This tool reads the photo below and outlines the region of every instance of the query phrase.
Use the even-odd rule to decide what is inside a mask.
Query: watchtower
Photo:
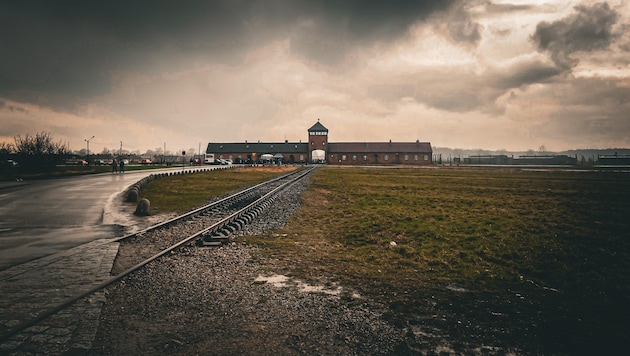
[[[318,118],[318,122],[308,129],[309,155],[310,163],[326,163],[327,161],[328,132],[328,129],[321,124]]]

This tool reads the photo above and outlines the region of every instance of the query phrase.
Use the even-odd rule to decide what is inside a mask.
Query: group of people
[[[112,163],[112,173],[118,173],[116,172],[124,173],[124,168],[125,164],[124,160],[120,160],[120,162],[119,162],[115,159],[113,159],[111,165]]]

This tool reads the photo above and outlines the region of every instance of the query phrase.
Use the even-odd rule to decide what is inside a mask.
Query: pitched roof
[[[318,118],[318,122],[308,129],[308,132],[328,132],[328,129],[323,126],[319,121],[319,119]]]
[[[258,142],[250,143],[244,142],[246,143],[209,143],[206,150],[206,153],[210,153],[219,154],[223,152],[228,153],[252,153],[263,154],[268,153],[272,154],[279,153],[304,153],[308,152],[308,144],[306,143],[285,142],[275,143],[266,143]]]
[[[344,142],[340,143],[328,143],[328,151],[331,153],[425,153],[432,154],[432,148],[430,142]]]

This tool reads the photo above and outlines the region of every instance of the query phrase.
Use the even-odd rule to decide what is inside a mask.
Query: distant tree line
[[[71,154],[66,144],[60,141],[56,143],[49,132],[40,132],[33,135],[20,136],[20,135],[14,136],[14,143],[10,143],[4,142],[0,143],[0,155],[5,162],[9,157],[18,162],[21,170],[31,172],[41,172],[51,170],[57,164],[63,163]]]
[[[70,160],[74,160],[78,157],[86,157],[87,153],[85,148],[74,152],[70,150],[68,144],[60,141],[55,141],[49,132],[39,132],[34,135],[14,136],[14,142],[0,142],[0,168],[11,166],[10,161],[17,162],[17,166],[21,173],[34,173],[49,172],[57,165],[64,165]],[[161,147],[154,150],[148,150],[142,155],[140,150],[132,151],[126,150],[122,149],[117,150],[110,150],[105,147],[101,153],[90,152],[91,159],[110,160],[116,157],[133,159],[150,158],[157,163],[169,164],[195,158],[195,148],[188,148],[186,157],[182,156],[181,151],[176,152],[164,151]]]

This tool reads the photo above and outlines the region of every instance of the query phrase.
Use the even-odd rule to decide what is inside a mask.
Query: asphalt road
[[[65,250],[96,239],[117,237],[151,224],[150,218],[136,217],[132,214],[135,204],[124,204],[122,194],[126,188],[144,177],[153,173],[183,169],[181,168],[133,171],[115,174],[109,173],[68,178],[31,181],[20,184],[4,184],[0,190],[0,270],[28,261]],[[199,167],[186,167],[187,171]],[[199,168],[211,168],[215,166],[207,166]]]

